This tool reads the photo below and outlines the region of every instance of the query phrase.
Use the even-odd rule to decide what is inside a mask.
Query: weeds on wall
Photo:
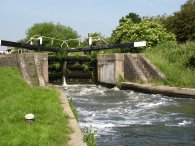
[[[83,140],[83,141],[87,143],[88,146],[97,146],[96,142],[95,135],[96,132],[91,129],[91,127],[84,127],[86,128],[82,129],[83,135],[84,133]],[[78,113],[75,106],[74,106],[72,98],[71,98],[67,101],[69,101],[69,104],[76,120],[78,121]]]
[[[96,131],[94,131],[90,128],[92,127],[86,127],[83,129],[82,130],[84,134],[83,141],[87,143],[88,146],[97,146],[96,139],[95,140],[95,135]]]
[[[124,82],[128,81],[124,78],[124,76],[120,74],[118,77],[117,81],[117,85],[120,89],[121,85],[121,83]]]
[[[71,109],[73,113],[76,120],[78,121],[78,113],[74,105],[73,106],[73,101],[71,97],[68,101]]]

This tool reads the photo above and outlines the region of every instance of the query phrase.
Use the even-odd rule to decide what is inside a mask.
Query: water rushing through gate
[[[99,146],[116,146],[149,145],[147,146],[156,145],[195,145],[195,100],[174,98],[158,95],[138,93],[130,90],[122,91],[115,87],[116,88],[109,89],[101,86],[91,85],[67,85],[65,91],[68,98],[72,98],[75,106],[76,106],[79,116],[79,124],[81,128],[90,127],[94,130],[96,130],[97,138],[97,142]]]

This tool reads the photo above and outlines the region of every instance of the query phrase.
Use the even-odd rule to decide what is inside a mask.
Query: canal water
[[[81,128],[91,127],[92,130],[96,131],[96,137],[98,146],[149,146],[163,145],[162,146],[166,145],[170,146],[175,145],[195,145],[195,100],[189,99],[177,98],[169,97],[161,95],[147,94],[140,93],[129,90],[120,90],[116,87],[111,89],[105,87],[93,85],[67,85],[65,88],[65,92],[68,98],[72,98],[74,104],[78,112],[79,118],[79,124]]]

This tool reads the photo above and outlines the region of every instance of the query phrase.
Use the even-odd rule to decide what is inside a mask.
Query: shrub
[[[155,64],[160,68],[160,70],[164,72],[166,76],[166,78],[163,82],[167,85],[177,86],[184,87],[195,87],[195,70],[193,66],[195,53],[195,43],[193,42],[189,42],[185,44],[178,44],[175,42],[166,42],[153,48],[152,48],[145,51],[146,56]]]
[[[175,41],[175,35],[171,33],[168,33],[164,27],[156,21],[154,20],[143,20],[139,23],[133,23],[130,18],[125,21],[120,23],[120,25],[113,31],[112,35],[112,39],[114,43],[125,43],[139,41],[143,41],[143,40],[147,41],[147,47],[152,47],[156,46],[156,45],[166,41]]]

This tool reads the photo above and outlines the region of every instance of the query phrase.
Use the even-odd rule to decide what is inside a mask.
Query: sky
[[[188,0],[1,0],[0,7],[0,39],[4,40],[13,41],[17,41],[25,37],[25,32],[35,23],[48,22],[59,23],[72,28],[77,31],[80,36],[86,37],[88,33],[99,32],[104,36],[111,36],[112,31],[118,26],[119,19],[131,12],[135,13],[142,17],[145,16],[154,16],[166,14],[169,15],[173,14],[175,12],[180,10],[181,5],[182,5]]]

